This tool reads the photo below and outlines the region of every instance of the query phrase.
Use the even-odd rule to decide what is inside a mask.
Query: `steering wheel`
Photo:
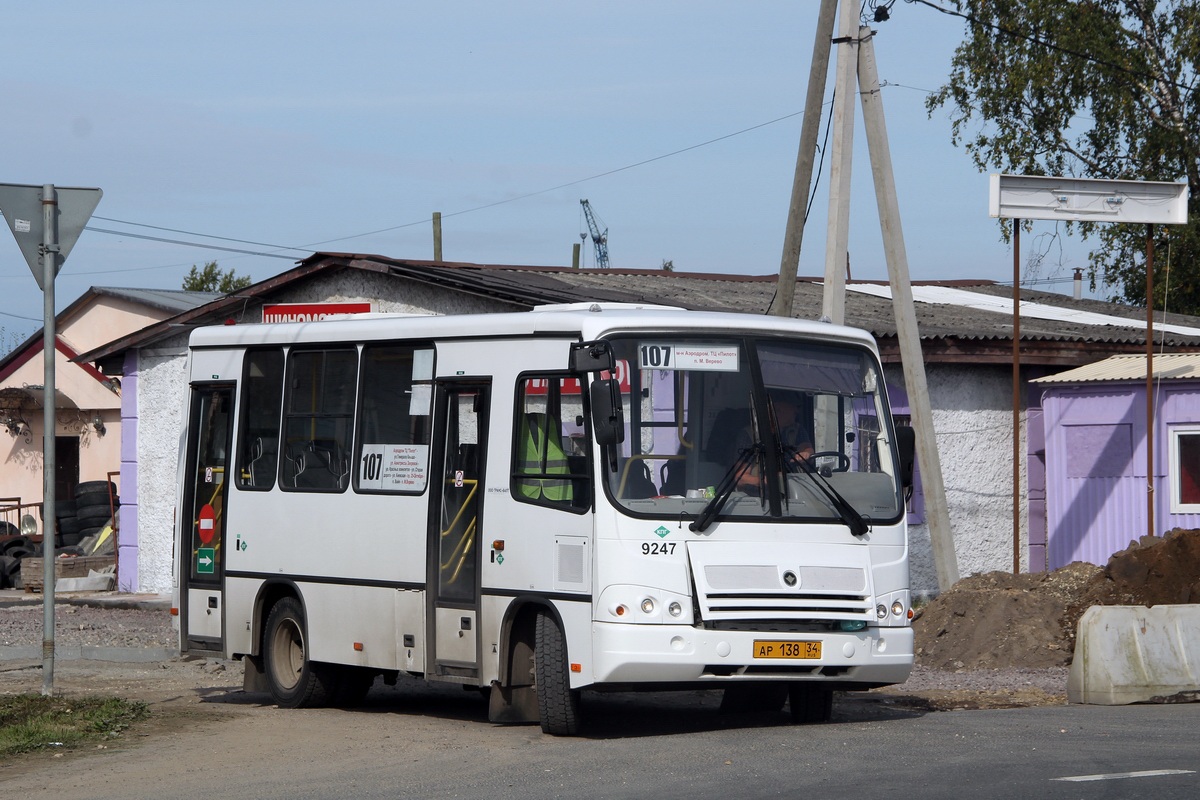
[[[818,451],[810,455],[805,461],[808,466],[813,469],[817,469],[817,461],[823,458],[834,458],[838,461],[836,469],[824,468],[830,471],[849,471],[851,465],[850,460],[848,455],[839,451]]]

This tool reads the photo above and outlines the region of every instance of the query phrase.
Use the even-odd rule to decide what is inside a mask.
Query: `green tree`
[[[181,287],[189,291],[218,292],[227,294],[249,286],[252,281],[250,276],[238,277],[233,269],[226,273],[219,268],[216,261],[210,261],[200,270],[193,264]]]
[[[1155,307],[1200,315],[1200,119],[1200,93],[1196,92],[1200,65],[1200,0],[949,0],[968,21],[967,34],[954,54],[949,82],[927,100],[929,113],[945,105],[951,113],[953,143],[964,146],[980,170],[1093,178],[1177,181],[1185,177],[1190,189],[1188,225],[1155,229]],[[1090,283],[1110,286],[1115,300],[1145,304],[1145,225],[1083,223],[1078,230],[1096,244],[1090,255]],[[1168,265],[1170,298],[1165,297]]]

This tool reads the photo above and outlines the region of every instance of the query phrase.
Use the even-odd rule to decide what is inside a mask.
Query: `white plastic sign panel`
[[[638,348],[639,369],[677,370],[686,371],[724,371],[737,372],[739,365],[739,348],[735,345],[691,344],[642,342]]]
[[[424,490],[427,482],[426,469],[429,447],[424,445],[365,444],[362,450],[359,488],[386,491],[420,492]]]
[[[1187,220],[1187,183],[1071,178],[1059,177],[991,174],[989,184],[989,213],[990,217],[1125,223],[1184,224]]]

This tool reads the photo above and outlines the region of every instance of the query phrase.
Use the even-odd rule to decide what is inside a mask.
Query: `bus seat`
[[[639,459],[627,459],[618,474],[624,475],[624,488],[622,492],[622,499],[644,499],[659,496],[659,491],[652,480],[650,470],[645,460]]]
[[[247,485],[254,487],[269,487],[274,480],[277,457],[278,438],[257,436],[252,443],[246,468],[249,474],[249,481]]]

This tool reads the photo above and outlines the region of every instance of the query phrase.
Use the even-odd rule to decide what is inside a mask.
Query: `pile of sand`
[[[1200,530],[1175,529],[1160,537],[1146,536],[1112,556],[1104,568],[1078,561],[1052,572],[1014,575],[1000,571],[967,577],[929,603],[914,621],[917,664],[936,669],[1044,668],[1070,664],[1078,619],[1092,605],[1146,605],[1200,603]]]

